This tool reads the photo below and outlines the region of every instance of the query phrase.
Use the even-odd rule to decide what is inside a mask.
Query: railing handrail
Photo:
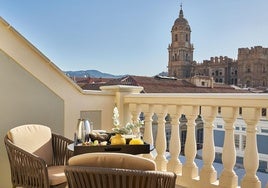
[[[181,94],[181,93],[177,94],[171,93],[152,93],[148,94],[129,94],[124,97],[124,103],[146,104],[161,105],[182,105],[186,106],[190,105],[190,106],[194,105],[203,106],[219,106],[238,107],[237,103],[239,100],[239,107],[257,107],[268,108],[268,94],[256,94],[234,93],[226,93],[222,94],[216,93],[185,93]],[[161,100],[158,99],[161,98]],[[146,102],[143,101],[146,100]]]

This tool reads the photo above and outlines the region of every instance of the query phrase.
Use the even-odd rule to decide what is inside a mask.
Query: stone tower
[[[268,48],[264,48],[261,46],[254,46],[256,47],[246,48],[239,48],[238,51],[238,85],[242,87],[268,87]]]
[[[168,67],[168,76],[172,77],[183,78],[188,78],[192,76],[191,74],[192,70],[193,58],[193,51],[194,49],[192,44],[191,43],[191,29],[189,25],[187,20],[185,19],[183,14],[182,5],[181,6],[179,16],[175,21],[171,31],[171,44],[169,44],[168,50],[169,54]]]

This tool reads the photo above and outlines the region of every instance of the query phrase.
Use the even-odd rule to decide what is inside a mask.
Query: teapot
[[[84,119],[80,118],[79,120],[78,118],[78,122],[76,132],[76,142],[79,143],[88,142],[90,141],[89,134],[92,130],[91,129],[90,124],[88,119]]]

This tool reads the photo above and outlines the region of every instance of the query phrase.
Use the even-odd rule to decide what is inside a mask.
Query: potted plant
[[[130,122],[128,123],[124,126],[120,126],[119,116],[119,112],[117,107],[115,107],[113,111],[113,122],[114,128],[112,128],[112,130],[115,135],[112,137],[111,138],[111,144],[114,145],[121,145],[126,144],[126,138],[129,139],[136,138],[140,139],[140,126],[141,128],[144,124],[144,122],[139,119],[135,122],[134,123]]]

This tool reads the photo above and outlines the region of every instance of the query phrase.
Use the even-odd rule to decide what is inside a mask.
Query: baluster
[[[181,174],[182,166],[182,164],[179,159],[179,155],[181,151],[181,145],[179,131],[179,119],[181,115],[181,108],[179,107],[174,106],[174,113],[171,114],[171,136],[170,140],[169,149],[171,157],[167,165],[167,170],[170,171],[171,171],[177,174]]]
[[[138,105],[136,105],[136,108],[132,111],[131,116],[131,120],[129,122],[135,123],[136,120],[137,122],[138,110]]]
[[[247,125],[246,130],[246,145],[244,155],[244,160],[243,162],[246,173],[241,182],[241,188],[248,188],[246,187],[255,188],[259,188],[261,187],[261,183],[256,175],[259,163],[259,159],[257,145],[256,134],[257,130],[256,127],[260,117],[261,112],[260,109],[248,108],[243,108],[242,116]]]
[[[131,119],[132,123],[139,123],[136,121],[140,120],[141,106],[142,105],[138,104],[136,106],[136,110],[133,111],[132,120]],[[136,136],[141,136],[136,134],[140,132],[140,128],[134,128],[133,133],[134,134],[138,135]]]
[[[154,144],[152,128],[152,124],[153,120],[152,118],[153,114],[154,114],[152,105],[149,105],[148,110],[147,109],[144,113],[145,115],[144,124],[145,122],[144,133],[143,138],[145,142],[153,146]],[[154,160],[154,158],[152,154],[152,153],[148,154],[144,154],[143,157]]]
[[[157,155],[155,159],[155,161],[157,165],[157,170],[166,171],[166,167],[167,161],[165,156],[166,148],[166,142],[165,125],[166,121],[165,118],[167,114],[167,106],[160,106],[160,109],[164,108],[163,109],[163,111],[158,113],[157,112],[158,120],[158,126],[156,138],[156,147]]]
[[[191,185],[192,179],[198,176],[198,168],[195,163],[194,161],[196,154],[196,147],[195,128],[195,120],[197,116],[198,112],[198,106],[185,106],[183,109],[185,113],[187,121],[187,130],[185,147],[184,152],[185,150],[186,163],[183,165],[182,170],[182,184],[185,186],[190,187]]]
[[[219,179],[219,182],[220,186],[225,187],[237,187],[238,183],[238,178],[233,169],[235,164],[236,158],[236,153],[234,139],[234,128],[235,130],[234,123],[235,121],[238,116],[238,108],[236,107],[222,107],[221,114],[223,119],[225,123],[224,127],[225,129],[225,134],[224,141],[222,158],[223,166],[223,171]]]
[[[205,187],[209,187],[209,185],[217,180],[217,173],[212,165],[215,158],[214,136],[213,131],[213,126],[214,128],[213,122],[217,114],[217,109],[218,108],[209,106],[210,107],[202,107],[202,119],[204,122],[204,132],[203,136],[204,140],[203,147],[202,158],[204,163],[203,167],[200,172],[200,178],[201,184]]]

